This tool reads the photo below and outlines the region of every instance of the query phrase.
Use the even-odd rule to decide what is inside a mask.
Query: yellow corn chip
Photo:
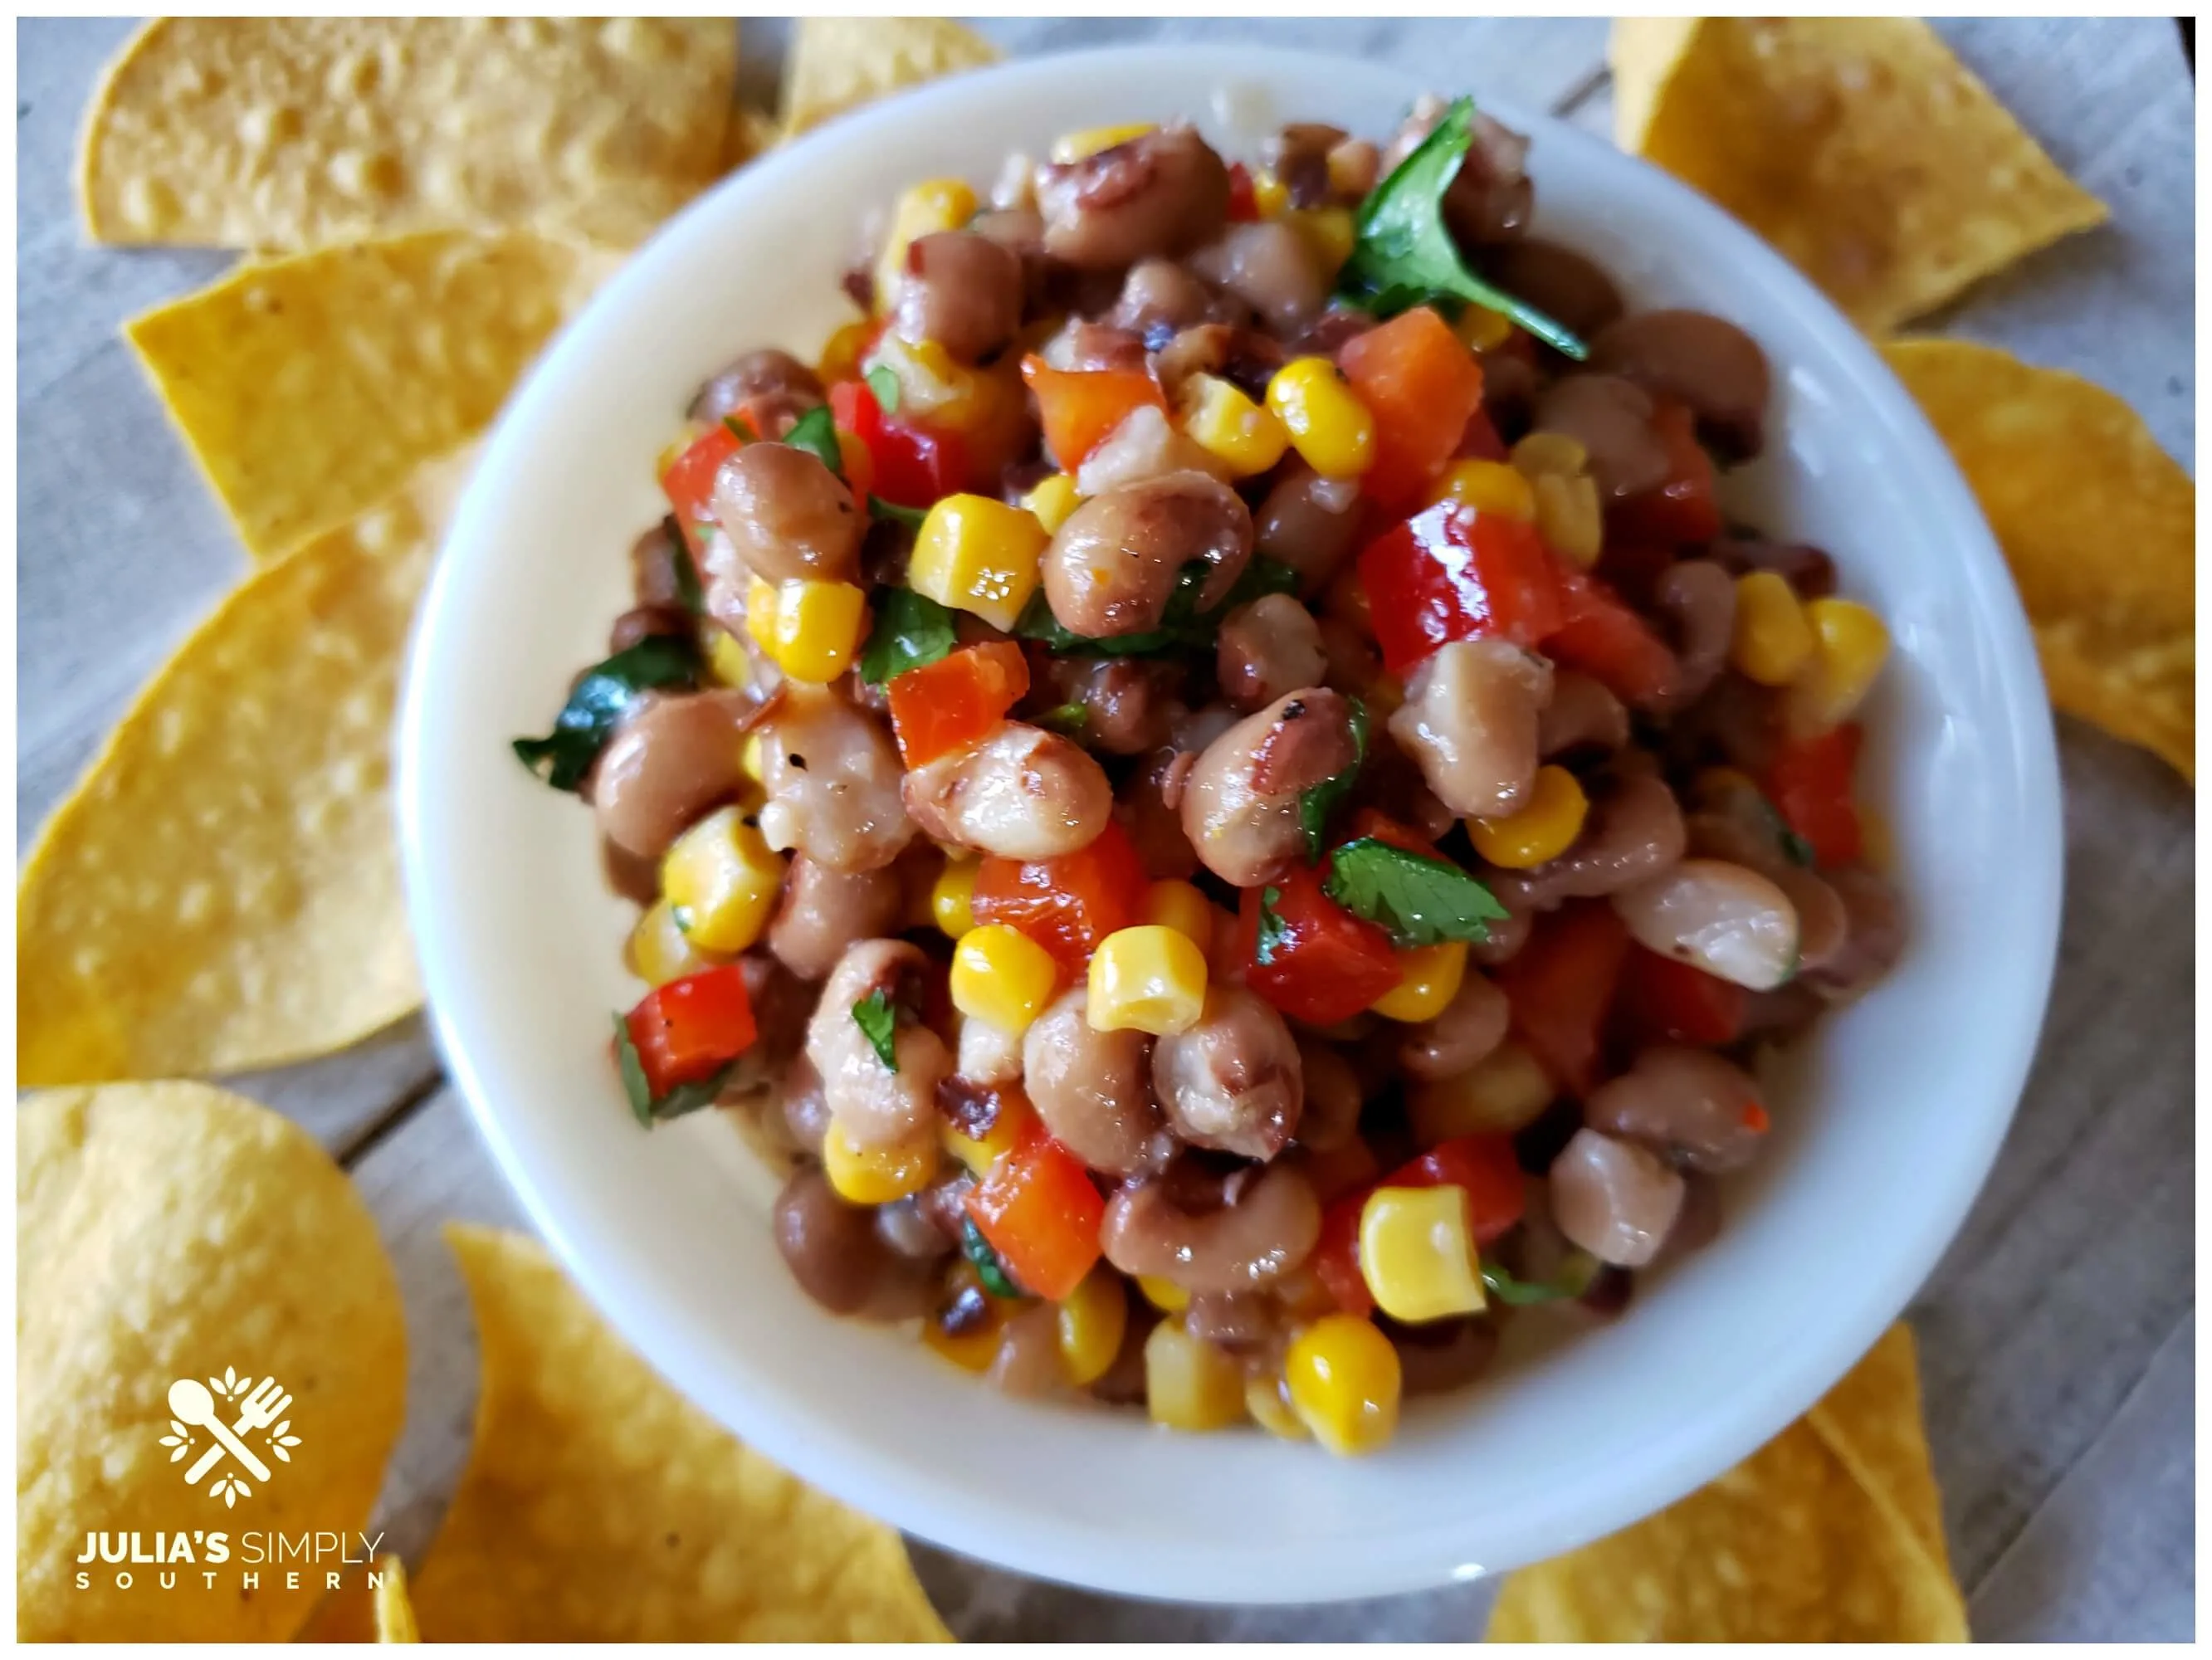
[[[421,1639],[407,1590],[404,1569],[398,1558],[386,1557],[378,1561],[378,1582],[373,1593],[377,1642],[418,1644]]]
[[[345,1046],[411,1011],[422,998],[404,910],[386,781],[395,690],[404,639],[439,526],[465,474],[466,457],[429,467],[409,492],[254,573],[182,647],[126,714],[86,777],[45,827],[19,887],[19,1085],[237,1072],[293,1061]]]
[[[420,229],[530,230],[631,246],[716,177],[736,71],[737,31],[731,19],[167,18],[150,22],[123,51],[96,94],[82,142],[79,186],[85,222],[94,240],[294,252]]]
[[[2048,689],[2055,706],[2154,751],[2193,782],[2195,526],[2194,480],[2161,449],[2139,418],[2116,396],[2073,374],[2030,366],[1995,348],[1932,338],[1890,343],[1884,354],[1948,446],[2003,549],[2033,626]]]
[[[244,1641],[287,1639],[311,1613],[325,1580],[300,1563],[296,1588],[278,1566],[247,1562],[242,1532],[355,1534],[367,1521],[402,1420],[405,1384],[404,1336],[397,1281],[368,1210],[328,1155],[298,1127],[252,1102],[199,1083],[168,1082],[58,1091],[34,1096],[18,1108],[18,1638],[27,1641]],[[125,1555],[133,1540],[149,1556],[161,1539],[167,1561],[80,1562],[90,1535]],[[259,1475],[205,1428],[201,1412],[224,1424],[269,1474]]]
[[[795,21],[785,78],[782,116],[785,132],[794,136],[853,108],[916,84],[998,62],[1002,54],[992,43],[951,20],[940,18],[843,18],[810,16]]]
[[[607,1328],[535,1243],[495,1231],[449,1224],[447,1232],[471,1292],[483,1365],[471,1457],[458,1493],[412,1588],[420,1623],[432,1641],[946,1641],[896,1533],[811,1492],[746,1448],[668,1387]]]
[[[1881,333],[1934,309],[1981,278],[2064,235],[2104,220],[2104,204],[2074,185],[1923,21],[1909,18],[1617,19],[1611,43],[1618,143],[1696,186],[1771,242],[1866,331]]]
[[[733,171],[782,142],[784,134],[773,113],[742,105],[732,112],[726,137],[723,165],[725,173]]]
[[[350,520],[404,485],[417,466],[471,439],[489,423],[524,367],[611,265],[611,257],[526,234],[484,239],[459,233],[431,233],[242,267],[211,287],[134,319],[127,332],[186,441],[252,552],[264,556],[284,551],[315,532]]]
[[[1486,1635],[1487,1641],[1881,1642],[1967,1640],[1963,1601],[1947,1566],[1923,1431],[1910,1338],[1893,1332],[1807,1416],[1716,1481],[1662,1512],[1589,1547],[1511,1574],[1500,1592]]]

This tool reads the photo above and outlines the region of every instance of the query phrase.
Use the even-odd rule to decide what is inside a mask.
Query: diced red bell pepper
[[[733,964],[720,965],[669,982],[647,994],[626,1017],[627,1031],[641,1061],[651,1094],[657,1098],[684,1084],[702,1081],[751,1047],[757,1029],[741,968]]]
[[[1110,933],[1137,921],[1147,882],[1140,860],[1121,823],[1112,820],[1086,848],[1053,859],[1024,861],[988,856],[980,862],[972,896],[972,915],[978,924],[1001,923],[1012,926],[1047,949],[1065,970],[1079,974],[1099,942]]]
[[[1712,1047],[1734,1043],[1742,1031],[1750,993],[1744,988],[1638,945],[1632,945],[1622,972],[1614,1018],[1624,1046],[1632,1050],[1662,1043]]]
[[[1231,222],[1251,222],[1260,218],[1252,173],[1243,161],[1231,163],[1229,169],[1230,195],[1228,217]]]
[[[1574,902],[1536,921],[1522,949],[1497,971],[1495,978],[1508,997],[1513,1026],[1559,1085],[1578,1097],[1586,1096],[1599,1081],[1604,1030],[1630,943],[1626,930],[1607,902]]]
[[[1166,410],[1164,394],[1151,374],[1142,369],[1057,370],[1033,355],[1022,360],[1022,378],[1036,398],[1044,439],[1050,454],[1063,471],[1075,472],[1085,458],[1135,410],[1148,404]]]
[[[1038,1136],[1001,1155],[966,1196],[963,1208],[1020,1286],[1041,1298],[1057,1301],[1071,1294],[1099,1260],[1105,1202],[1081,1161],[1050,1136]]]
[[[890,712],[906,768],[914,769],[981,740],[1028,690],[1030,673],[1021,648],[1012,642],[991,642],[957,650],[933,663],[910,669],[891,678],[887,688]]]
[[[1510,453],[1486,409],[1478,409],[1470,416],[1462,433],[1455,453],[1458,459],[1507,461]]]
[[[744,441],[726,425],[718,422],[672,459],[660,476],[661,486],[686,540],[696,551],[707,539],[702,526],[713,526],[712,497],[715,477],[723,462],[740,448]]]
[[[1358,1243],[1361,1218],[1366,1201],[1378,1183],[1368,1183],[1332,1201],[1324,1208],[1319,1236],[1307,1263],[1344,1312],[1362,1316],[1371,1315],[1376,1304],[1360,1266]]]
[[[1509,1134],[1472,1134],[1442,1142],[1387,1177],[1382,1185],[1393,1187],[1457,1186],[1468,1194],[1472,1231],[1478,1244],[1488,1244],[1519,1224],[1526,1204],[1525,1182]]]
[[[1675,544],[1705,543],[1720,535],[1723,526],[1717,499],[1714,463],[1696,439],[1694,417],[1685,406],[1662,399],[1655,410],[1652,425],[1668,453],[1670,470],[1665,483],[1615,505],[1607,514],[1606,541],[1620,538]]]
[[[1461,443],[1468,423],[1481,407],[1484,374],[1474,355],[1433,309],[1418,306],[1349,340],[1337,355],[1340,368],[1375,421],[1376,447],[1373,463],[1360,482],[1363,493],[1385,508],[1403,508],[1437,476]]]
[[[1243,890],[1240,900],[1237,952],[1247,985],[1279,1011],[1314,1025],[1330,1025],[1364,1011],[1397,985],[1401,976],[1387,932],[1340,908],[1322,891],[1323,870],[1299,865],[1273,883]],[[1277,896],[1269,907],[1284,925],[1266,964],[1258,962],[1257,939],[1263,896],[1270,887]]]
[[[830,389],[830,403],[836,426],[856,435],[871,453],[873,494],[898,506],[922,509],[963,488],[969,469],[964,443],[957,434],[934,431],[919,423],[885,416],[872,389],[862,380],[836,382]]]
[[[1765,792],[1786,822],[1811,848],[1817,865],[1826,867],[1850,863],[1863,856],[1863,825],[1853,797],[1853,779],[1863,733],[1857,723],[1846,723],[1816,737],[1792,739],[1779,746],[1769,764],[1765,782]]]
[[[1358,569],[1370,601],[1375,633],[1389,672],[1401,677],[1438,648],[1449,642],[1498,636],[1528,648],[1558,630],[1561,622],[1556,564],[1534,525],[1447,502],[1425,509],[1370,543],[1358,556]]]
[[[1558,591],[1562,614],[1560,626],[1541,641],[1541,649],[1559,665],[1592,676],[1631,705],[1641,704],[1671,690],[1680,670],[1676,655],[1645,620],[1597,579],[1562,564],[1558,567]]]

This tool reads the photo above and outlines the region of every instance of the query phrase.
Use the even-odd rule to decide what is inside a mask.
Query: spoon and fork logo
[[[222,1378],[176,1378],[167,1390],[171,1433],[161,1438],[161,1444],[171,1448],[170,1462],[180,1462],[195,1445],[194,1428],[204,1429],[213,1442],[185,1473],[187,1486],[195,1487],[227,1456],[240,1468],[217,1475],[206,1488],[210,1497],[221,1497],[228,1508],[253,1491],[240,1470],[264,1483],[272,1477],[269,1465],[247,1444],[245,1437],[264,1431],[267,1450],[280,1462],[290,1462],[290,1449],[301,1444],[284,1415],[294,1399],[272,1378],[240,1377],[228,1366]],[[227,1422],[225,1404],[236,1403],[236,1414]]]

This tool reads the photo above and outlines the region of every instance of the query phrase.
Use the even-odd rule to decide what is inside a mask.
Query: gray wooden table
[[[2059,974],[2039,1059],[1997,1169],[1955,1246],[1917,1301],[1930,1431],[1957,1570],[1982,1639],[2185,1639],[2193,1633],[2192,793],[2151,757],[2062,721],[2069,860]],[[109,20],[19,23],[18,397],[19,852],[137,687],[246,563],[116,333],[123,318],[215,275],[226,256],[82,247],[69,185],[74,135],[99,69],[129,27]],[[2156,19],[1965,22],[1944,27],[1957,49],[2073,175],[2113,206],[2112,226],[2028,260],[1977,291],[1934,325],[2088,375],[2124,396],[2193,471],[2193,88],[2173,25]],[[465,1454],[475,1383],[474,1344],[461,1287],[435,1233],[447,1216],[522,1225],[416,1019],[340,1057],[236,1082],[309,1128],[348,1165],[382,1222],[406,1292],[412,1352],[409,1423],[386,1494],[390,1538],[412,1557],[428,1542]],[[1377,20],[1364,21],[984,21],[979,27],[1017,53],[1129,40],[1260,38],[1405,64],[1444,91],[1471,88],[1610,131],[1603,21]],[[954,1629],[969,1639],[1458,1639],[1480,1633],[1490,1592],[1480,1584],[1385,1601],[1306,1609],[1170,1607],[1103,1598],[1033,1583],[918,1547],[921,1572]],[[745,25],[746,81],[772,85],[781,27]]]

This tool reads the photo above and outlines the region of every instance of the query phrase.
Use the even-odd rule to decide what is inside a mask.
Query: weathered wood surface
[[[1981,1639],[2185,1639],[2193,1628],[2193,796],[2150,757],[2062,721],[2069,866],[2059,972],[2040,1056],[1998,1167],[1959,1240],[1916,1304],[1934,1446],[1957,1566]],[[246,565],[116,331],[125,316],[207,280],[228,262],[222,255],[82,247],[69,184],[75,131],[101,64],[128,32],[126,22],[76,19],[19,24],[18,849],[68,787],[137,687]],[[2172,24],[2158,20],[1972,21],[1942,26],[1965,58],[2074,175],[2113,205],[2113,225],[2023,262],[1927,325],[2084,374],[2123,394],[2194,470],[2193,88]],[[454,1216],[520,1225],[520,1210],[483,1152],[416,1020],[346,1055],[239,1083],[311,1128],[349,1164],[382,1222],[404,1280],[412,1346],[410,1416],[384,1506],[395,1544],[412,1554],[427,1543],[466,1452],[475,1380],[474,1335],[439,1225]],[[1440,88],[1490,93],[1607,130],[1603,21],[1001,20],[978,26],[1020,53],[1139,40],[1266,40],[1404,64]],[[1451,1639],[1479,1633],[1490,1592],[1481,1585],[1322,1609],[1195,1608],[1117,1601],[1036,1584],[922,1548],[921,1570],[956,1631],[972,1639]],[[769,86],[784,31],[775,21],[745,24],[746,82]]]

